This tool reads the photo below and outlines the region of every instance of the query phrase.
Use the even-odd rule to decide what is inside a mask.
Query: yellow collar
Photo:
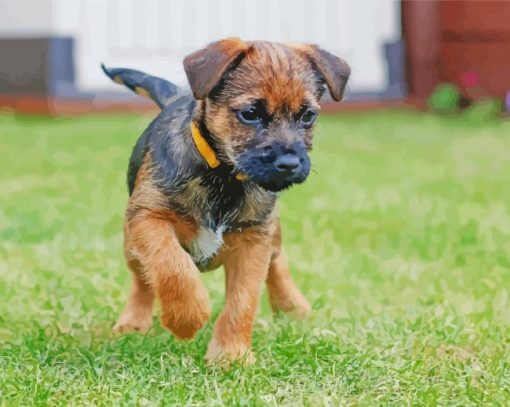
[[[210,168],[217,168],[220,164],[220,162],[216,155],[216,154],[205,138],[203,136],[198,126],[193,122],[191,124],[191,134],[195,145],[198,151],[207,163]],[[238,173],[235,177],[237,180],[242,181],[248,178],[245,174]]]

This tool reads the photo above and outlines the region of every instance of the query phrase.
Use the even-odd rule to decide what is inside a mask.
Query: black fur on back
[[[154,119],[138,140],[133,149],[129,163],[127,180],[128,184],[129,194],[132,194],[138,171],[145,159],[145,155],[149,152],[152,154],[153,162],[158,165],[156,169],[159,174],[158,179],[164,179],[166,183],[172,184],[179,172],[185,172],[186,165],[185,161],[191,161],[194,157],[194,161],[199,162],[200,158],[196,152],[188,129],[195,103],[194,98],[190,94],[182,96],[171,104],[165,107],[161,113]],[[190,155],[188,157],[174,155],[171,146],[182,142]]]

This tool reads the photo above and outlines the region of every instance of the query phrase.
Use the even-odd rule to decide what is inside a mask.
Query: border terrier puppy
[[[211,44],[185,58],[184,67],[193,94],[182,91],[168,81],[128,69],[102,69],[110,78],[155,101],[162,110],[141,136],[133,149],[128,171],[129,198],[124,223],[124,251],[132,276],[132,287],[127,304],[115,327],[119,332],[146,331],[151,327],[154,298],[161,304],[161,324],[180,339],[191,339],[211,316],[208,294],[200,278],[200,272],[224,265],[226,276],[226,303],[216,323],[206,357],[208,361],[254,360],[250,350],[253,323],[262,286],[266,283],[272,308],[302,317],[310,311],[309,305],[293,281],[281,248],[281,231],[276,208],[277,193],[306,179],[310,170],[309,152],[312,147],[312,133],[319,109],[319,101],[327,86],[333,99],[340,101],[351,70],[344,61],[314,45],[288,45],[260,41],[244,42],[236,38],[228,38]]]

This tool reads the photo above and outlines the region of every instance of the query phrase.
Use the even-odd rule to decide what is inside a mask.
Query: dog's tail
[[[122,68],[108,68],[103,64],[100,65],[105,74],[116,83],[124,85],[139,95],[147,97],[151,99],[162,109],[171,103],[175,96],[179,94],[180,92],[179,88],[174,84],[164,79],[146,74],[137,70]]]

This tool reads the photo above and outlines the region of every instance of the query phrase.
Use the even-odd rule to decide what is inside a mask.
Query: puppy
[[[207,361],[253,360],[251,345],[252,327],[262,286],[266,282],[272,309],[303,316],[310,311],[309,305],[293,281],[281,248],[281,231],[276,207],[277,193],[306,179],[310,170],[309,152],[312,147],[312,133],[319,110],[319,101],[327,86],[333,99],[340,101],[351,70],[344,61],[314,45],[288,45],[260,41],[244,42],[236,38],[228,38],[211,44],[184,58],[184,67],[192,92],[182,91],[168,81],[128,69],[103,69],[110,78],[155,101],[162,111],[141,136],[133,150],[128,169],[129,198],[124,223],[124,251],[132,276],[132,287],[127,304],[115,327],[119,331],[147,331],[151,325],[154,298],[161,304],[160,322],[178,338],[190,340],[211,316],[208,294],[200,279],[200,272],[224,265],[226,276],[226,303],[216,323],[206,356]]]

